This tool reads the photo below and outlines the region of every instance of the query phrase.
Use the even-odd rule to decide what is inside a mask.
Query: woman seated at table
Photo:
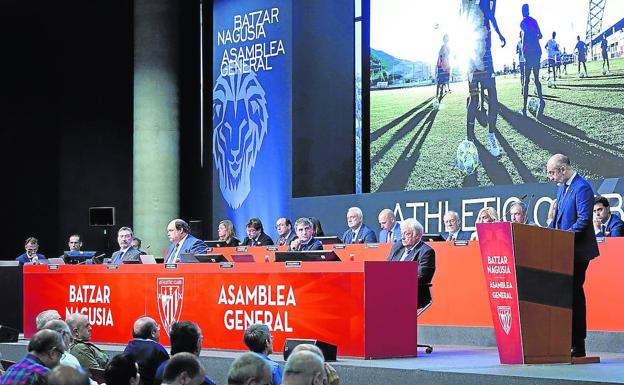
[[[219,240],[224,243],[219,245],[222,247],[234,247],[240,245],[240,241],[236,236],[234,227],[233,223],[229,220],[221,220],[218,226],[218,232]]]
[[[483,223],[498,222],[498,217],[496,212],[494,208],[490,207],[486,207],[481,209],[478,213],[477,217],[476,224]],[[474,231],[471,236],[470,240],[478,240],[478,235],[477,231]]]

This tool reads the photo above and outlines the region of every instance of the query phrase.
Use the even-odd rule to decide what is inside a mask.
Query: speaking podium
[[[504,364],[571,363],[572,295],[574,256],[574,233],[564,231],[508,222],[478,224],[477,228],[488,295],[500,360]]]

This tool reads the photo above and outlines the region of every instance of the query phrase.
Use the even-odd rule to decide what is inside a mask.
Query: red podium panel
[[[121,265],[114,269],[101,265],[25,266],[24,271],[24,330],[27,337],[34,333],[34,319],[40,311],[56,308],[63,317],[76,311],[87,314],[93,327],[92,338],[94,342],[126,343],[130,340],[133,322],[140,316],[148,315],[161,323],[161,342],[168,344],[167,330],[175,320],[191,320],[199,323],[204,335],[203,348],[246,350],[243,340],[243,332],[248,325],[256,322],[269,324],[275,337],[274,348],[280,350],[286,338],[317,339],[337,345],[339,355],[366,358],[380,358],[416,355],[416,337],[417,263],[369,262],[304,262],[297,268],[281,263],[199,264],[164,265]]]
[[[573,233],[533,226],[505,222],[481,224],[477,225],[483,265],[490,306],[501,363],[508,364],[539,363],[571,363],[570,349],[571,333],[572,276],[573,266]]]

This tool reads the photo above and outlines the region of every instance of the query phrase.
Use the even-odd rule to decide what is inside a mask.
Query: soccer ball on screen
[[[528,109],[531,114],[536,115],[537,112],[539,107],[539,101],[537,98],[533,97],[530,97],[528,101]]]
[[[456,164],[460,171],[465,174],[469,175],[475,172],[478,167],[480,163],[479,154],[477,149],[474,143],[467,140],[463,140],[459,145],[457,149]]]
[[[432,103],[432,109],[434,110],[438,110],[440,105],[439,99],[435,98]]]

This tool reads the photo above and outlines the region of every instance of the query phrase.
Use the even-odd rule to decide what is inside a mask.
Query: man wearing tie
[[[133,247],[132,248],[133,232],[130,227],[121,227],[118,231],[117,241],[119,245],[120,249],[112,254],[110,261],[110,265],[111,264],[117,265],[123,263],[123,261],[136,261],[140,260],[140,251]]]
[[[572,357],[582,357],[586,355],[585,349],[586,327],[586,301],[583,286],[589,262],[599,255],[595,234],[592,225],[592,221],[594,202],[594,195],[590,184],[572,168],[568,156],[557,154],[551,157],[546,166],[549,179],[559,185],[557,196],[557,205],[555,209],[553,221],[547,227],[574,232],[574,261],[572,311],[572,345],[571,353]]]
[[[620,217],[610,212],[610,205],[608,199],[602,196],[596,196],[595,198],[593,210],[593,224],[596,237],[620,237],[624,236],[624,223],[620,218]]]
[[[289,250],[294,251],[298,251],[321,250],[323,249],[322,243],[318,240],[313,237],[313,225],[309,218],[301,217],[295,223],[296,235],[298,236],[289,244]]]
[[[171,242],[166,252],[165,263],[176,263],[180,262],[180,254],[188,253],[199,254],[204,254],[208,251],[204,241],[197,238],[190,234],[190,228],[187,222],[181,219],[174,219],[167,225],[167,236]]]
[[[429,246],[422,241],[423,229],[422,225],[415,218],[407,218],[401,222],[400,226],[401,236],[401,242],[396,242],[391,249],[387,261],[416,261],[419,263],[418,274],[418,308],[422,307],[431,301],[430,291],[425,289],[430,284],[435,272],[435,251]]]
[[[292,241],[296,239],[297,235],[295,233],[292,229],[292,225],[291,221],[287,218],[279,218],[276,223],[275,227],[277,231],[279,237],[277,243],[278,246],[286,246],[290,245]]]
[[[246,229],[247,235],[243,241],[242,245],[247,246],[258,246],[275,245],[271,237],[264,233],[263,228],[262,222],[257,218],[251,218],[246,225]]]
[[[464,240],[470,240],[471,234],[472,233],[461,230],[461,222],[459,218],[459,214],[454,211],[447,211],[443,218],[445,226],[445,231],[442,235],[446,241]]]
[[[348,209],[347,216],[348,229],[343,234],[341,239],[343,243],[373,243],[377,242],[377,238],[375,232],[363,223],[363,214],[360,208],[356,207],[352,207]]]
[[[400,228],[400,224],[396,220],[394,213],[389,209],[383,209],[379,214],[378,218],[381,229],[379,235],[379,242],[386,243],[394,243],[401,238]]]

